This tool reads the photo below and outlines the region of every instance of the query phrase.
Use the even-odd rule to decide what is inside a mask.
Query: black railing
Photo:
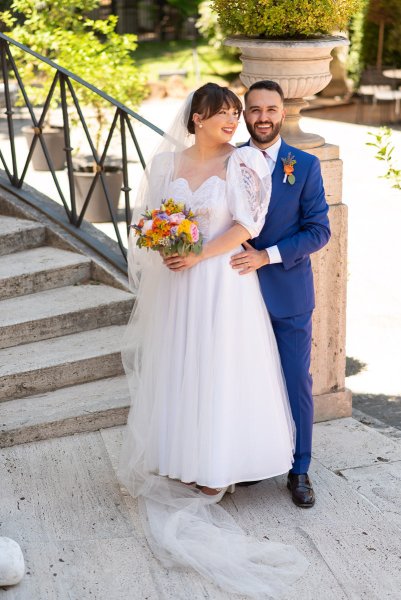
[[[112,262],[121,269],[126,270],[126,249],[120,235],[117,216],[111,198],[105,175],[105,163],[114,133],[118,130],[120,135],[119,142],[121,149],[121,156],[118,160],[121,165],[123,180],[122,189],[125,200],[125,220],[128,232],[131,214],[130,195],[131,191],[128,167],[127,136],[131,139],[142,167],[145,168],[145,161],[133,125],[132,120],[142,124],[158,134],[163,135],[163,131],[129,108],[71,72],[25,46],[0,33],[1,66],[3,79],[8,132],[11,158],[9,164],[0,148],[0,160],[11,185],[15,188],[22,188],[36,146],[39,141],[58,194],[63,205],[69,224],[78,229],[81,225],[97,184],[101,183],[116,237],[122,257]],[[93,179],[80,211],[77,210],[76,193],[74,182],[73,155],[71,143],[71,129],[67,90],[91,151],[94,165]],[[54,77],[38,118],[35,113],[34,106],[29,98],[11,49],[14,46],[36,58],[38,67],[43,62],[54,70]],[[97,150],[75,91],[74,84],[84,86],[110,104],[110,108],[114,113],[103,151],[100,155]],[[64,194],[43,134],[43,129],[51,104],[56,100],[61,109],[64,139],[65,162],[67,171],[69,192],[68,197]],[[20,175],[18,170],[15,140],[14,109],[10,87],[10,78],[11,74],[17,83],[21,98],[29,113],[33,129],[33,139]],[[59,99],[56,99],[56,89],[59,89]],[[99,251],[98,243],[95,248]]]

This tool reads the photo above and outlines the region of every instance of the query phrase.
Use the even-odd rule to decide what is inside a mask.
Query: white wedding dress
[[[256,273],[241,276],[230,265],[230,256],[242,250],[238,247],[232,251],[201,262],[189,270],[174,273],[164,266],[158,254],[141,250],[146,256],[137,304],[125,339],[123,357],[133,400],[120,468],[120,478],[131,494],[145,499],[144,512],[149,541],[157,555],[167,564],[189,565],[225,589],[257,598],[277,597],[306,569],[306,562],[294,548],[269,542],[260,542],[245,535],[228,514],[197,490],[186,487],[180,482],[193,482],[214,488],[220,488],[241,481],[259,480],[287,472],[291,468],[294,442],[294,429],[276,343],[267,311],[262,298]],[[269,197],[255,181],[271,182],[266,163],[261,154],[249,147],[233,151],[228,162],[225,180],[213,175],[192,191],[187,180],[174,177],[174,155],[163,156],[163,182],[152,177],[156,207],[165,196],[185,203],[196,215],[205,240],[211,240],[230,228],[235,220],[256,236],[264,221]]]

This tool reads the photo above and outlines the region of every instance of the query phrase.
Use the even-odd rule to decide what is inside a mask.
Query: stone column
[[[316,307],[313,317],[312,363],[313,391],[315,406],[315,422],[350,416],[352,411],[352,396],[350,391],[345,388],[345,372],[346,294],[347,272],[347,206],[342,203],[342,162],[339,157],[339,147],[328,143],[319,147],[306,150],[320,159],[327,201],[329,205],[329,214],[332,236],[328,244],[321,250],[311,256],[314,275],[316,298]]]

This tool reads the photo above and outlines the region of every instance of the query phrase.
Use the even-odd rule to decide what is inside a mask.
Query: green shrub
[[[368,135],[372,136],[375,141],[371,142],[366,142],[366,145],[374,147],[376,150],[375,158],[381,161],[384,161],[387,169],[384,175],[379,176],[381,177],[390,180],[393,188],[401,190],[401,167],[394,163],[393,153],[395,148],[392,142],[392,130],[387,127],[381,127],[377,133],[368,132]]]
[[[351,17],[358,9],[362,0],[213,0],[212,6],[219,16],[219,21],[223,29],[233,34],[238,34],[253,37],[289,38],[312,37],[318,34],[325,34],[346,29]]]

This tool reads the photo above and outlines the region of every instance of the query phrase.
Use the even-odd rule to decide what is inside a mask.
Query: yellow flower
[[[178,229],[178,234],[184,233],[188,235],[190,234],[191,222],[190,220],[186,219],[185,219],[179,224]]]

